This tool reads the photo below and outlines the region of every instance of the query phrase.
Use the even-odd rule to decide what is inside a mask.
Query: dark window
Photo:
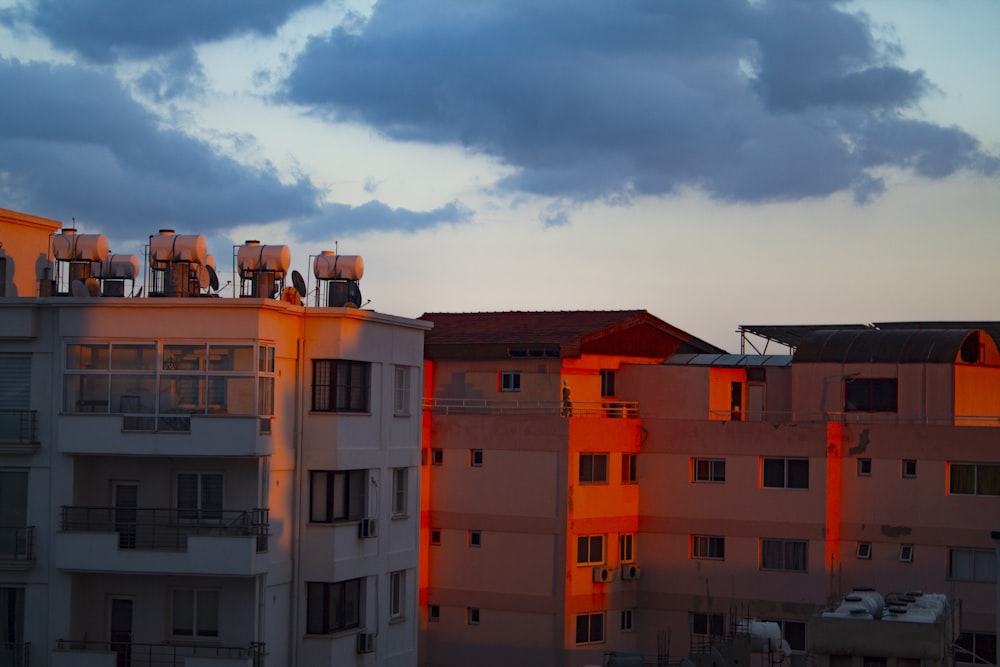
[[[634,550],[635,534],[621,534],[619,538],[619,560],[623,563],[629,563],[634,561]]]
[[[335,583],[315,582],[307,582],[307,633],[312,634],[327,634],[360,627],[362,585],[363,579],[359,578]]]
[[[440,606],[436,604],[432,604],[428,606],[428,621],[436,622],[440,620]]]
[[[576,615],[576,644],[600,643],[604,641],[604,624],[605,616],[604,612]]]
[[[858,559],[870,560],[872,552],[872,542],[858,542],[856,549],[856,555]]]
[[[484,458],[482,449],[474,449],[470,451],[470,465],[474,467],[482,467]]]
[[[768,488],[808,489],[809,473],[808,459],[774,458],[762,458],[762,486]]]
[[[622,473],[621,480],[623,484],[633,484],[637,482],[637,455],[633,454],[622,454]]]
[[[893,379],[856,378],[845,381],[845,411],[886,412],[897,412],[898,381]]]
[[[577,560],[577,564],[582,565],[600,564],[604,562],[604,535],[578,536]]]
[[[716,636],[722,636],[724,633],[724,616],[721,614],[714,614],[693,612],[689,614],[690,626],[690,632],[697,635]]]
[[[431,448],[431,461],[432,465],[443,465],[443,450],[439,448]]]
[[[616,397],[616,388],[615,384],[616,374],[614,370],[600,369],[601,385],[601,397]]]
[[[367,477],[367,470],[352,470],[348,471],[310,471],[310,521],[321,523],[358,520],[364,517]]]
[[[342,360],[313,360],[312,410],[323,412],[369,412],[370,363],[366,362]]]
[[[800,571],[804,573],[807,569],[807,559],[808,545],[807,541],[773,539],[761,539],[760,569],[767,570]]]
[[[467,623],[471,625],[478,625],[480,621],[480,612],[479,608],[468,607],[467,610]]]
[[[430,545],[441,545],[441,529],[432,529],[430,532]]]
[[[621,631],[631,631],[634,629],[633,618],[633,609],[626,609],[621,611]]]
[[[608,479],[607,472],[608,454],[580,454],[579,461],[579,483],[607,483]]]
[[[996,555],[994,550],[958,548],[950,548],[949,553],[948,576],[950,580],[992,583],[996,581]]]
[[[470,530],[468,534],[468,540],[469,546],[477,548],[481,547],[482,543],[482,538],[480,530]]]
[[[962,632],[956,642],[955,662],[989,665],[997,665],[997,637],[995,633],[981,632]]]
[[[519,371],[506,371],[500,373],[500,390],[504,392],[519,392],[521,387],[521,375]]]
[[[976,463],[950,463],[949,468],[949,488],[951,494],[977,495],[1000,496],[1000,464]]]
[[[725,558],[725,538],[721,536],[691,535],[691,557],[694,559],[714,559],[721,560]]]
[[[915,478],[917,475],[917,461],[913,459],[903,459],[901,463],[901,474],[903,478]]]
[[[860,476],[870,476],[872,473],[872,460],[869,458],[859,458],[857,461],[857,474]]]
[[[724,459],[693,459],[693,480],[697,482],[725,482],[726,476],[726,463]]]

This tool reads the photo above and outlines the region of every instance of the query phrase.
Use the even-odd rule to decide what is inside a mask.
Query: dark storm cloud
[[[402,208],[392,208],[381,202],[373,200],[356,207],[343,204],[326,204],[321,214],[311,219],[302,219],[292,224],[290,230],[294,240],[303,241],[319,237],[357,236],[368,232],[389,231],[399,231],[410,232],[439,225],[466,222],[472,218],[472,212],[457,202],[452,202],[440,208],[429,211],[414,211]]]
[[[307,180],[283,185],[273,170],[256,170],[216,154],[209,146],[179,132],[161,129],[154,117],[131,98],[111,76],[78,68],[0,60],[0,90],[17,91],[16,102],[0,105],[0,200],[13,207],[67,222],[73,217],[90,227],[127,238],[142,238],[162,226],[207,233],[244,223],[260,223],[318,214],[321,195]]]
[[[984,154],[974,138],[960,130],[902,118],[933,87],[922,72],[897,67],[898,46],[877,42],[864,15],[849,14],[834,2],[751,3],[744,0],[641,0],[614,3],[601,0],[509,0],[505,2],[454,3],[449,0],[381,0],[362,30],[339,29],[309,44],[286,83],[285,97],[335,119],[364,122],[393,139],[458,144],[494,157],[518,170],[500,184],[510,189],[583,201],[675,192],[682,187],[697,187],[722,200],[750,202],[823,196],[849,190],[861,202],[882,191],[873,169],[899,166],[935,179],[965,168],[989,173],[996,170],[997,158]]]
[[[170,0],[159,2],[138,2],[134,0],[31,0],[0,12],[0,22],[16,29],[27,27],[45,36],[58,48],[72,51],[94,62],[109,63],[119,58],[148,57],[199,43],[215,41],[243,33],[273,34],[295,11],[318,4],[323,0],[241,0],[236,3],[226,0]]]

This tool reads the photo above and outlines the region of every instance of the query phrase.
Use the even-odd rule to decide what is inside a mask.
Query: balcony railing
[[[7,444],[24,445],[37,443],[36,424],[36,410],[0,410],[0,445]]]
[[[434,414],[453,415],[554,415],[568,417],[634,418],[639,416],[637,401],[570,401],[508,400],[433,398],[424,398],[423,409]]]
[[[0,561],[34,561],[33,544],[33,526],[0,526]]]
[[[118,549],[177,551],[187,551],[188,536],[235,537],[255,537],[257,553],[266,552],[268,547],[269,525],[268,510],[259,508],[248,510],[202,510],[63,506],[61,512],[61,530],[68,532],[118,533]]]
[[[103,641],[80,641],[57,639],[57,650],[106,653],[119,653],[119,664],[126,664],[132,667],[183,667],[190,658],[206,659],[247,660],[252,667],[261,667],[265,653],[265,643],[253,642],[245,646],[225,646],[182,644],[157,644]]]
[[[963,415],[959,414],[936,417],[929,417],[922,415],[908,415],[890,411],[878,412],[859,411],[831,412],[775,411],[771,410],[757,412],[733,410],[709,410],[710,419],[718,421],[731,421],[781,423],[789,423],[793,421],[800,423],[818,423],[835,422],[847,424],[886,423],[909,425],[927,425],[1000,426],[1000,415]]]
[[[30,650],[30,643],[24,642],[0,642],[0,665],[12,667],[29,667]]]

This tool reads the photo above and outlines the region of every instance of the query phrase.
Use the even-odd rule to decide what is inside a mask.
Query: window
[[[785,458],[762,458],[761,462],[762,478],[762,487],[769,488],[807,489],[809,480],[809,459]]]
[[[789,620],[775,619],[761,619],[765,621],[777,623],[780,627],[782,639],[788,642],[790,648],[794,651],[799,651],[804,652],[806,649],[806,622]]]
[[[481,467],[483,464],[483,449],[471,449],[470,452],[470,465],[474,467]]]
[[[637,454],[622,454],[622,471],[621,480],[622,484],[633,484],[637,483]]]
[[[430,545],[441,545],[441,529],[431,529],[430,532]]]
[[[264,416],[270,416],[274,414],[275,359],[275,345],[259,345],[258,350],[258,414]]]
[[[629,632],[634,630],[634,610],[630,609],[621,610],[621,630],[624,632]]]
[[[635,534],[621,534],[619,537],[619,560],[623,563],[630,563],[634,561],[634,556]]]
[[[431,448],[431,461],[432,465],[438,466],[443,465],[443,450],[439,448]]]
[[[949,485],[950,493],[955,494],[1000,496],[1000,464],[990,463],[949,463]]]
[[[726,476],[726,464],[725,459],[692,459],[692,480],[696,482],[712,482],[721,483],[725,482]]]
[[[803,572],[807,571],[807,564],[808,542],[803,540],[762,539],[760,543],[760,570],[794,571]]]
[[[898,384],[897,379],[857,378],[845,380],[845,411],[884,412],[897,412],[897,392]]]
[[[440,621],[440,606],[436,604],[429,604],[428,607],[428,622],[436,622]]]
[[[872,460],[869,458],[858,458],[857,461],[857,472],[858,476],[870,476],[872,473]]]
[[[916,478],[917,474],[917,461],[913,459],[902,459],[901,464],[901,476],[904,478]]]
[[[356,521],[364,517],[366,500],[367,470],[351,470],[347,471],[310,471],[310,521],[318,523],[330,523],[342,521]]]
[[[329,360],[319,359],[313,361],[312,410],[320,412],[369,412],[370,363],[366,362],[343,360]]]
[[[394,401],[393,405],[394,415],[399,416],[408,416],[410,413],[410,368],[405,366],[394,366]]]
[[[607,483],[608,479],[607,472],[608,454],[580,454],[579,459],[579,483]]]
[[[4,469],[0,468],[0,559],[13,559],[18,560],[33,557],[27,527],[28,487],[28,469]]]
[[[393,491],[392,512],[393,516],[400,517],[406,516],[407,512],[408,486],[408,468],[393,468]]]
[[[395,571],[390,573],[390,590],[389,611],[390,619],[399,619],[404,617],[405,603],[405,571]]]
[[[575,643],[578,645],[585,644],[602,643],[604,639],[605,612],[598,612],[596,613],[576,615],[576,626]]]
[[[0,354],[0,442],[27,443],[35,440],[34,426],[27,413],[30,408],[31,362],[31,355],[12,355]]]
[[[175,589],[172,593],[172,635],[180,637],[219,637],[219,592],[215,590],[197,589]]]
[[[956,548],[949,548],[948,575],[949,580],[977,582],[987,582],[991,583],[996,581],[996,559],[995,550]]]
[[[178,518],[183,521],[219,521],[222,517],[224,491],[223,489],[223,473],[192,472],[192,473],[177,473],[177,504]]]
[[[600,564],[604,563],[604,535],[590,535],[588,536],[578,536],[577,541],[577,565],[587,565]]]
[[[898,554],[899,561],[904,562],[912,562],[914,549],[912,545],[900,544]]]
[[[872,553],[872,542],[858,542],[856,548],[856,558],[861,559],[870,560]]]
[[[503,392],[519,392],[521,387],[521,375],[519,371],[505,371],[500,373],[500,390]]]
[[[615,370],[604,369],[600,370],[601,386],[601,398],[610,398],[616,396],[616,389],[615,384],[616,374]]]
[[[363,578],[359,578],[334,583],[307,582],[307,634],[327,634],[360,627],[361,623],[362,589]]]
[[[477,548],[481,547],[482,541],[481,530],[470,530],[468,533],[468,545],[471,547]]]
[[[962,632],[955,644],[955,662],[988,665],[997,665],[997,634],[986,632]]]
[[[724,632],[724,614],[689,612],[689,618],[690,634],[697,635],[719,637],[723,636]]]
[[[478,625],[480,622],[480,609],[475,607],[467,607],[467,624],[472,625]]]
[[[723,560],[725,557],[725,538],[721,536],[691,535],[691,559],[710,559]]]
[[[26,660],[19,662],[16,656],[12,661],[7,652],[11,649],[18,650],[18,644],[24,644],[24,625],[25,620],[24,607],[25,589],[21,587],[12,587],[0,586],[0,647],[6,650],[6,659],[3,664],[12,666],[21,665],[25,667],[29,664]]]

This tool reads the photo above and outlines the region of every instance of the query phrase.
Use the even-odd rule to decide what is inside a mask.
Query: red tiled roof
[[[558,344],[570,341],[647,313],[643,310],[625,311],[521,311],[464,313],[425,313],[418,318],[433,322],[434,328],[425,334],[425,343],[430,345],[451,344]]]

